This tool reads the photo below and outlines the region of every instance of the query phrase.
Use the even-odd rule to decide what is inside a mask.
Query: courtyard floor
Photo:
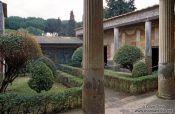
[[[140,95],[133,95],[125,94],[120,92],[116,92],[110,89],[105,88],[105,110],[106,114],[175,114],[175,100],[164,100],[157,98],[156,93],[156,91]],[[81,110],[72,110],[72,111],[64,113],[61,114],[83,114]]]

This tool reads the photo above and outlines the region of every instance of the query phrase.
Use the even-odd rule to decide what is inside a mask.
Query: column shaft
[[[119,47],[119,29],[118,28],[114,28],[114,54],[116,52]]]
[[[145,61],[147,65],[149,75],[150,74],[152,74],[152,49],[151,38],[151,34],[152,28],[151,23],[152,22],[148,21],[146,22],[145,23]]]
[[[82,107],[83,111],[87,114],[105,114],[104,107],[104,63],[103,34],[103,0],[84,0],[84,24],[83,53],[83,69],[84,81],[82,94],[83,102]]]
[[[3,34],[4,32],[4,15],[3,8],[3,4],[0,0],[0,34]],[[3,74],[3,69],[4,65],[0,63],[0,74]],[[3,57],[2,59],[1,54],[0,55],[0,61],[3,61]],[[1,83],[1,78],[0,81]]]
[[[0,33],[1,35],[4,31],[4,17],[3,8],[3,4],[0,0]]]
[[[159,16],[159,37],[159,62],[158,81],[158,93],[159,97],[165,98],[167,99],[171,99],[175,97],[175,92],[174,90],[175,86],[174,67],[174,0],[158,0],[160,1],[159,12],[160,13]]]

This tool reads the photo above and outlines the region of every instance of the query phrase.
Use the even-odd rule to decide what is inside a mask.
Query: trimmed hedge
[[[10,113],[11,114],[30,114],[28,113],[37,114],[56,113],[70,109],[80,108],[82,103],[81,88],[72,88],[59,93],[40,94],[36,94],[31,96],[25,96],[13,93],[0,94],[0,114]]]
[[[82,79],[67,73],[61,72],[63,71],[58,71],[58,75],[59,74],[57,79],[59,83],[61,83],[66,86],[69,87],[78,87],[82,86],[83,82],[83,80]]]
[[[152,75],[145,76],[139,77],[132,77],[132,74],[130,73],[117,72],[110,70],[105,70],[104,73],[104,83],[106,87],[111,88],[115,90],[129,93],[133,94],[137,94],[144,93],[148,91],[151,91],[157,89],[158,85],[157,86],[158,80],[157,72]],[[59,65],[59,70],[60,70],[67,73],[71,74],[75,76],[83,78],[82,73],[82,69],[68,66],[66,65]]]
[[[70,66],[61,64],[59,65],[58,66],[58,70],[62,71],[63,72],[68,73],[75,76],[82,78],[83,77],[82,73],[82,69],[80,68]]]
[[[129,93],[134,94],[138,94],[145,93],[149,91],[151,91],[157,89],[158,85],[157,86],[158,82],[158,78],[157,73],[156,73],[152,75],[145,76],[133,78],[132,77],[128,77],[119,75],[111,75],[114,73],[109,73],[105,72],[105,86],[109,88],[115,89],[115,90]],[[112,72],[114,71],[109,71]]]

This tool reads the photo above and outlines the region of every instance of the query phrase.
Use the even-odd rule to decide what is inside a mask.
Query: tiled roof
[[[75,37],[69,37],[55,36],[54,37],[48,36],[35,36],[37,43],[42,44],[82,44],[83,43],[82,40],[79,39]]]

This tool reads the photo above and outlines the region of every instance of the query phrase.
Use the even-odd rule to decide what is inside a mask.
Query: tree
[[[30,17],[26,18],[19,17],[15,16],[12,16],[5,19],[5,25],[6,29],[19,30],[17,29],[23,28],[25,29],[29,27],[33,27],[44,31],[44,29],[46,25],[46,20],[45,20],[41,18]]]
[[[61,21],[58,17],[58,19],[47,19],[45,29],[45,33],[48,33],[46,32],[51,33],[53,34],[54,33],[59,33],[59,32],[61,28]]]
[[[18,76],[18,75],[25,66],[27,61],[34,58],[41,56],[42,54],[40,46],[38,45],[34,38],[27,34],[17,33],[12,33],[10,34],[1,35],[0,38],[0,48],[1,56],[5,61],[5,65],[3,61],[0,61],[0,62],[6,66],[6,71],[3,79],[1,83],[0,81],[0,93],[5,92],[8,85],[14,81]]]
[[[82,27],[83,26],[83,22],[77,22],[76,24],[76,28]]]
[[[59,33],[58,34],[62,36],[68,36],[68,25],[69,21],[65,20],[63,20],[61,24],[61,29]]]
[[[39,61],[32,67],[34,67],[32,73],[32,77],[28,82],[29,87],[34,90],[38,93],[42,93],[40,92],[44,90],[46,91],[50,90],[52,87],[54,83],[53,79],[54,80],[53,74],[50,68],[44,63],[40,61]]]
[[[107,7],[105,9],[105,15],[104,13],[105,17],[105,18],[109,18],[115,16],[121,15],[135,10],[136,9],[135,4],[134,5],[135,0],[106,0],[107,4]]]
[[[29,27],[25,29],[29,32],[28,33],[32,34],[36,36],[40,36],[45,32],[37,28],[33,27]]]
[[[143,57],[143,54],[141,50],[137,47],[125,45],[125,46],[122,47],[118,49],[114,56],[113,61],[114,59],[114,62],[121,65],[125,68],[128,68],[131,72],[133,68],[133,64],[137,61]]]
[[[33,27],[44,31],[46,24],[46,20],[45,20],[41,18],[29,17],[27,18],[25,24],[26,22],[26,28],[31,27]]]
[[[74,18],[74,14],[72,10],[70,13],[70,18],[68,28],[68,35],[71,36],[75,36],[75,32],[76,22]]]
[[[12,16],[8,18],[5,20],[5,25],[6,29],[10,29],[17,30],[20,28],[24,28],[20,26],[26,26],[24,24],[24,20],[26,19],[16,16]]]

